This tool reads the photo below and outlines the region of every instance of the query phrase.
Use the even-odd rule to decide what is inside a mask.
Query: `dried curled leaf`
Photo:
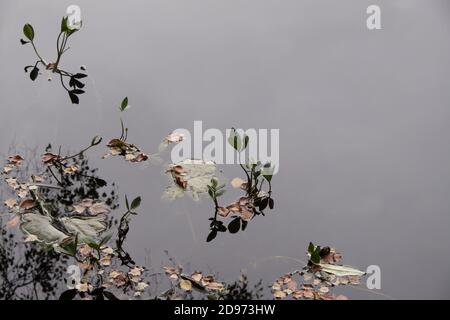
[[[183,279],[181,279],[179,283],[180,288],[184,290],[185,291],[191,291],[192,289],[192,285],[191,281]]]
[[[235,188],[240,188],[245,184],[247,184],[245,183],[247,182],[242,179],[238,177],[234,178],[231,182],[232,187]]]
[[[42,162],[46,164],[51,163],[51,162],[56,161],[60,159],[60,156],[49,152],[48,152],[44,154],[43,154],[41,158]]]
[[[130,144],[120,139],[113,139],[107,143],[107,147],[109,148],[108,153],[103,156],[103,158],[107,158],[111,156],[122,156],[126,161],[135,162],[142,162],[148,160],[148,155],[142,153],[138,147],[132,144]]]
[[[18,205],[16,204],[18,204],[16,199],[14,198],[10,198],[6,200],[5,199],[4,203],[8,208],[12,208],[16,206]]]

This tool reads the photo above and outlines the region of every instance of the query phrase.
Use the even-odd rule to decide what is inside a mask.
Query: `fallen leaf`
[[[7,165],[3,168],[3,173],[7,174],[13,170],[13,166]]]
[[[24,240],[24,242],[28,243],[29,242],[34,242],[38,240],[37,236],[33,235],[27,235],[27,236]]]
[[[133,276],[141,276],[142,272],[141,273],[141,268],[137,267],[135,267],[128,272],[128,273]]]
[[[329,264],[323,264],[321,263],[317,265],[320,266],[321,270],[328,273],[333,274],[339,277],[348,276],[361,276],[365,274],[365,272],[349,266],[344,266]]]
[[[61,158],[58,155],[48,152],[44,154],[43,154],[41,158],[42,162],[46,164],[51,163],[49,162],[55,161]]]
[[[65,168],[64,167],[64,171],[63,169],[64,173],[69,174],[76,173],[74,172],[78,171],[78,167],[74,165],[71,165],[69,166]]]
[[[139,291],[144,291],[149,285],[147,283],[143,282],[139,282],[136,287],[136,290]]]
[[[102,202],[98,202],[100,203],[96,203],[89,207],[89,211],[92,215],[107,214],[111,211],[110,210],[109,206]]]
[[[191,291],[192,289],[192,284],[189,280],[181,279],[179,284],[180,288],[184,290],[185,291]]]
[[[193,272],[195,273],[192,273],[191,277],[194,281],[199,282],[201,281],[202,277],[202,273],[198,272]]]
[[[106,266],[107,266],[111,265],[111,257],[109,256],[105,256],[103,257],[99,260],[99,261],[101,265]]]
[[[14,198],[10,198],[6,200],[5,199],[4,203],[8,208],[12,208],[16,206],[18,204],[16,199]]]
[[[9,220],[6,225],[8,226],[6,227],[11,227],[9,228],[16,227],[20,222],[20,216],[18,215],[14,215],[14,217]]]
[[[232,184],[233,188],[240,188],[242,185],[243,184],[247,182],[242,179],[238,177],[237,177],[235,178],[231,181],[231,186]]]
[[[19,155],[17,154],[12,156],[11,157],[10,155],[8,159],[10,163],[16,166],[20,166],[20,165],[24,159]]]
[[[167,199],[172,200],[183,196],[186,192],[195,200],[199,199],[200,194],[208,192],[208,186],[214,176],[216,169],[216,164],[211,161],[195,160],[187,159],[175,164],[171,164],[166,172],[169,172],[174,182],[173,186],[168,187],[164,193],[163,197]]]
[[[218,214],[223,217],[227,217],[230,212],[231,211],[227,208],[223,207],[218,207]]]
[[[278,290],[273,292],[273,296],[277,299],[281,299],[286,297],[286,293],[284,291]]]
[[[27,210],[29,210],[35,207],[35,201],[32,199],[26,199],[21,202],[19,207],[22,209]]]
[[[165,137],[165,141],[167,141],[169,143],[175,143],[183,141],[183,140],[185,136],[183,133],[173,132],[171,133]]]
[[[5,179],[5,180],[9,187],[11,187],[13,189],[18,189],[20,186],[20,184],[18,183],[16,178],[9,178]]]

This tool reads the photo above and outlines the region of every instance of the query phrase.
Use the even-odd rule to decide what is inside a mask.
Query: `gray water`
[[[450,298],[450,233],[450,143],[450,91],[446,82],[450,69],[450,3],[445,0],[340,1],[322,0],[246,0],[48,1],[5,1],[0,2],[0,153],[6,154],[10,146],[44,148],[47,143],[73,150],[88,144],[95,134],[108,139],[120,134],[117,106],[124,96],[128,96],[133,107],[123,117],[130,129],[129,140],[151,153],[166,134],[177,128],[193,129],[193,120],[202,120],[205,128],[280,128],[280,170],[273,180],[276,209],[257,219],[243,233],[222,235],[211,243],[205,243],[212,206],[210,201],[195,202],[187,198],[171,203],[161,201],[161,193],[170,182],[158,166],[130,164],[116,158],[101,160],[105,149],[101,146],[87,154],[105,178],[118,184],[120,195],[143,196],[143,203],[138,216],[133,217],[127,245],[139,264],[161,265],[166,259],[165,250],[190,269],[213,270],[224,280],[234,280],[244,268],[253,282],[261,278],[268,284],[284,273],[300,267],[295,261],[270,257],[287,256],[304,260],[308,241],[335,247],[344,254],[344,262],[363,269],[369,265],[380,265],[382,292],[394,298]],[[32,83],[22,69],[35,59],[31,48],[19,44],[24,22],[34,25],[37,43],[44,56],[54,55],[56,38],[61,18],[69,4],[78,4],[82,9],[83,28],[73,38],[63,63],[67,70],[75,70],[83,63],[88,69],[86,92],[78,106],[72,105],[57,81],[48,82],[43,77]],[[365,26],[367,5],[378,3],[382,10],[382,30],[370,31]],[[351,289],[349,297],[375,299],[377,295]],[[230,179],[240,173],[234,166],[222,166],[225,176]],[[225,199],[232,200],[239,194],[231,190]]]

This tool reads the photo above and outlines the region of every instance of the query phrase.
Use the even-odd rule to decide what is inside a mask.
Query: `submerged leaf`
[[[366,273],[365,272],[349,266],[343,266],[331,264],[326,264],[320,263],[319,265],[322,271],[326,272],[330,274],[333,274],[339,277],[350,276],[362,276]]]
[[[175,184],[167,188],[163,196],[165,198],[172,200],[181,197],[186,193],[188,193],[196,200],[198,200],[200,194],[208,192],[208,186],[214,176],[216,169],[216,165],[213,161],[193,160],[187,159],[175,164],[170,165],[167,171],[170,173]]]
[[[97,238],[101,233],[107,229],[106,217],[103,215],[92,217],[65,217],[61,219],[61,221],[69,232],[74,235],[78,235],[80,243],[92,241],[92,240]]]
[[[21,228],[25,234],[29,235],[33,235],[37,237],[38,241],[43,242],[46,244],[51,244],[60,243],[69,236],[67,235],[56,228],[52,225],[52,221],[49,217],[38,214],[29,213],[22,215],[22,221]]]

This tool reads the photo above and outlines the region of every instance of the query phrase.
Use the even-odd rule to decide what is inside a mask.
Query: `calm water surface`
[[[155,152],[162,138],[176,128],[193,129],[193,120],[202,120],[205,128],[280,128],[280,170],[273,180],[276,209],[252,222],[244,233],[220,235],[213,243],[205,243],[212,206],[210,201],[194,202],[188,198],[170,202],[161,201],[162,191],[170,182],[158,165],[134,165],[115,158],[101,160],[105,148],[99,147],[88,154],[101,176],[117,183],[120,195],[142,195],[143,202],[139,215],[133,218],[127,245],[139,264],[159,266],[168,261],[164,250],[190,269],[215,270],[223,280],[234,280],[244,269],[254,283],[261,278],[268,284],[286,272],[300,267],[294,261],[270,257],[286,256],[304,259],[308,241],[337,247],[344,255],[344,262],[363,269],[372,263],[381,267],[383,293],[396,298],[450,298],[450,232],[450,93],[447,80],[450,69],[450,6],[448,1],[399,0],[382,3],[382,30],[371,32],[365,28],[365,11],[370,1],[264,0],[234,1],[178,0],[126,1],[75,1],[82,9],[83,29],[73,37],[64,65],[70,71],[85,63],[88,69],[86,91],[77,107],[71,104],[57,81],[47,82],[44,78],[32,83],[22,69],[34,59],[30,48],[20,46],[22,25],[27,22],[34,25],[38,45],[45,56],[54,55],[54,41],[61,17],[72,1],[1,1],[0,6],[0,153],[7,154],[10,147],[43,149],[49,143],[74,150],[89,143],[94,134],[108,139],[117,136],[120,130],[116,105],[127,95],[133,107],[123,117],[130,129],[129,140],[150,153]],[[224,177],[231,179],[241,172],[234,166],[221,166]],[[349,289],[349,297],[376,299],[377,295]],[[235,189],[223,198],[230,202],[240,195]]]

